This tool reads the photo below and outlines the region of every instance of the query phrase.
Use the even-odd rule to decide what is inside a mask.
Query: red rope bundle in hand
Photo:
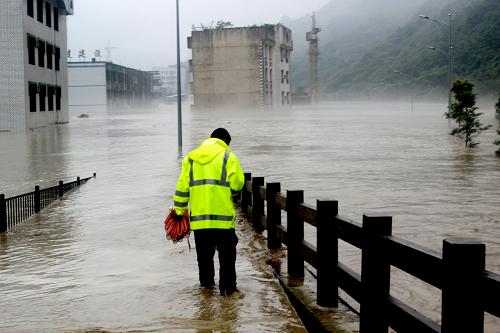
[[[176,214],[173,208],[168,215],[164,222],[165,225],[166,237],[168,240],[172,240],[175,244],[176,243],[183,240],[183,238],[188,237],[190,233],[189,212],[186,210],[182,216]]]

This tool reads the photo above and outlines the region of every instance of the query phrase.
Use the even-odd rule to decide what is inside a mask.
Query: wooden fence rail
[[[392,217],[364,215],[361,224],[338,215],[338,202],[317,200],[316,208],[303,203],[303,191],[288,191],[282,194],[280,183],[264,183],[264,177],[253,177],[247,172],[240,202],[242,209],[251,220],[257,231],[267,230],[268,249],[277,249],[283,244],[287,245],[287,267],[290,278],[304,278],[304,262],[308,263],[317,270],[317,304],[323,306],[338,307],[338,288],[342,289],[360,304],[360,333],[387,333],[389,327],[398,332],[441,332],[445,333],[458,332],[484,333],[484,311],[500,318],[500,275],[485,270],[485,244],[472,240],[443,240],[443,254],[438,253],[392,235]],[[391,265],[441,290],[442,294],[441,326],[406,304],[390,295]],[[356,273],[340,262],[338,256],[338,239],[361,249],[361,274]],[[304,222],[317,228],[317,247],[304,240]],[[281,224],[281,211],[286,211],[286,227]]]
[[[91,177],[81,179],[78,176],[75,181],[64,183],[61,180],[58,185],[43,189],[42,189],[37,185],[32,193],[31,192],[8,198],[5,198],[5,194],[0,194],[0,233],[6,232],[15,226],[47,206],[58,198],[62,197],[65,193],[82,184],[87,182]],[[96,177],[96,173],[94,173],[92,177]]]

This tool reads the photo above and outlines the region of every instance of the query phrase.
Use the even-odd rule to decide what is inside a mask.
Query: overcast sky
[[[176,63],[175,0],[75,0],[74,5],[74,15],[68,17],[68,47],[71,51],[73,61],[78,60],[78,50],[84,49],[88,61],[92,57],[96,48],[101,50],[102,60],[106,60],[106,44],[116,48],[111,49],[111,60],[116,63],[148,71],[155,66],[163,66]],[[181,49],[181,60],[190,59],[190,51],[186,47],[186,37],[190,35],[192,26],[208,25],[219,20],[230,21],[236,26],[260,25],[266,23],[277,23],[285,16],[293,18],[304,16],[326,4],[329,0],[179,0],[180,5]]]

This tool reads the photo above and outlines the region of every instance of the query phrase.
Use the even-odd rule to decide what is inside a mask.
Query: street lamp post
[[[179,153],[182,149],[182,117],[181,94],[181,84],[180,61],[180,43],[179,20],[179,0],[176,0],[176,17],[177,39],[177,89],[178,123],[178,141]]]
[[[437,23],[441,26],[448,29],[448,108],[451,104],[452,94],[451,95],[452,81],[452,53],[453,49],[452,32],[452,13],[451,10],[448,14],[448,23],[445,23],[438,20],[425,15],[419,15],[420,18],[432,21]],[[437,48],[429,47],[434,50]]]
[[[401,74],[413,80],[415,77],[409,74],[402,72],[398,70],[394,70],[394,73],[399,75]],[[412,88],[412,91],[410,95],[411,111],[412,113],[414,109],[414,93]]]

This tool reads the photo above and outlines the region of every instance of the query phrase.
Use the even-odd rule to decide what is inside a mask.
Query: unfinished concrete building
[[[290,89],[290,57],[293,46],[291,30],[280,24],[248,27],[204,29],[197,31],[192,31],[192,36],[188,38],[188,47],[192,49],[192,59],[190,63],[190,69],[192,73],[192,91],[194,98],[194,107],[201,108],[264,108],[269,109],[281,107],[289,107],[291,102]]]

